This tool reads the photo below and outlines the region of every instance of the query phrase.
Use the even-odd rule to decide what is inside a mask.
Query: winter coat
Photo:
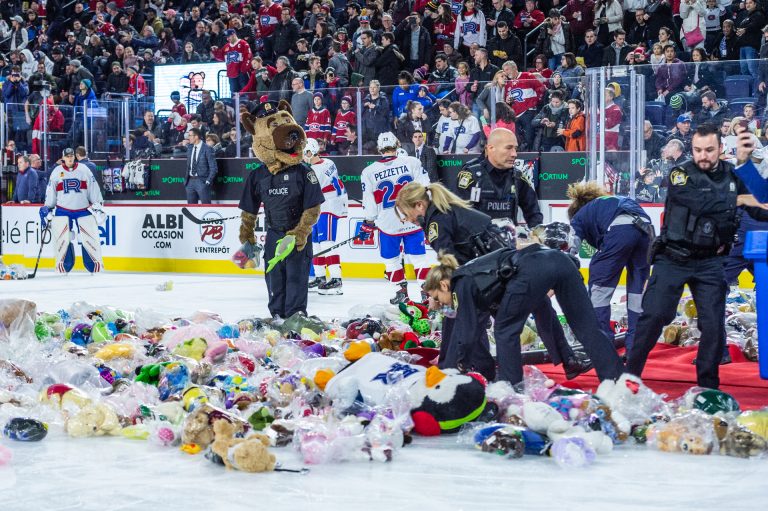
[[[392,113],[390,107],[389,101],[382,91],[377,98],[373,99],[370,94],[366,95],[360,108],[362,109],[362,132],[365,140],[371,140],[375,141],[379,133],[390,131],[391,127]],[[370,102],[376,105],[371,109],[365,105]]]
[[[497,36],[489,40],[487,45],[488,57],[491,63],[500,68],[506,61],[511,60],[518,64],[518,68],[522,68],[522,57],[523,49],[519,38],[510,31],[508,36],[505,40]]]
[[[563,135],[565,138],[565,152],[577,152],[586,151],[586,124],[584,112],[580,112],[574,117],[569,117],[565,124]]]
[[[371,80],[376,79],[376,71],[375,64],[380,55],[380,48],[372,44],[367,48],[362,48],[355,51],[355,62],[356,72],[363,75],[362,85],[367,87]]]
[[[273,48],[275,55],[279,56],[284,55],[287,57],[289,50],[295,50],[296,41],[300,38],[299,33],[301,28],[295,19],[291,19],[287,24],[280,22],[276,25],[272,34]]]
[[[687,71],[684,63],[677,58],[671,63],[663,63],[658,69],[656,73],[656,78],[655,82],[656,90],[669,91],[670,93],[679,92],[685,84],[687,76]]]
[[[381,54],[375,64],[377,78],[382,86],[393,86],[398,84],[398,75],[402,68],[405,58],[398,48],[396,44],[391,44],[382,49]]]
[[[551,36],[548,34],[548,30],[545,28],[540,29],[536,45],[537,53],[543,54],[548,58],[553,56]],[[565,22],[561,22],[561,27],[564,37],[564,45],[565,49],[563,53],[572,52],[574,51],[574,42],[569,24]]]
[[[693,30],[698,26],[702,36],[706,36],[706,5],[704,0],[698,0],[691,6],[685,2],[681,2],[680,7],[680,15],[682,19],[682,26],[680,30],[680,37],[681,41],[685,38],[685,33]],[[685,44],[690,51],[695,47],[704,47],[704,40],[692,46],[686,42]]]

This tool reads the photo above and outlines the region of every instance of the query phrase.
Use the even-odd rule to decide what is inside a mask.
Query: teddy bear
[[[560,411],[544,402],[531,401],[524,404],[522,408],[523,419],[527,427],[533,431],[545,435],[554,442],[562,438],[583,438],[597,454],[606,454],[611,452],[613,448],[613,443],[610,437],[601,431],[588,431],[563,418]]]
[[[244,438],[234,438],[237,429],[236,425],[226,420],[220,419],[213,422],[213,429],[215,438],[211,446],[212,452],[220,457],[227,468],[248,472],[267,472],[275,470],[276,456],[268,451],[269,439],[265,434],[254,433]]]
[[[681,452],[696,455],[703,455],[710,454],[714,445],[714,433],[715,429],[711,416],[697,410],[675,418],[668,423],[660,422],[649,425],[646,435],[649,444],[662,451],[671,452]]]
[[[733,421],[729,422],[721,418],[715,418],[715,420],[725,426],[719,432],[716,423],[715,428],[719,443],[720,454],[725,455],[744,458],[761,455],[768,450],[768,442],[759,435],[751,431],[747,428]]]
[[[415,432],[424,436],[433,436],[457,431],[465,423],[482,419],[497,408],[494,404],[487,402],[485,395],[485,382],[480,375],[463,374],[451,369],[441,370],[434,366],[427,369],[418,365],[406,363],[378,352],[369,352],[348,366],[335,370],[319,365],[315,366],[316,373],[313,379],[318,387],[323,388],[328,396],[340,410],[359,410],[361,397],[366,406],[384,405],[393,382],[403,385],[407,392]]]
[[[643,425],[649,417],[655,414],[669,415],[666,404],[661,397],[645,385],[639,377],[625,372],[616,381],[610,380],[603,380],[594,394],[601,402],[610,408],[614,420],[618,423],[623,423],[625,419],[632,425]]]
[[[297,312],[306,312],[309,274],[312,258],[311,249],[305,249],[313,228],[318,219],[324,198],[318,179],[311,167],[303,163],[303,153],[306,142],[305,132],[292,117],[290,105],[284,100],[277,103],[272,101],[260,102],[252,112],[241,111],[241,124],[253,137],[252,150],[262,164],[249,173],[239,205],[242,211],[239,238],[242,245],[231,258],[241,268],[249,266],[248,261],[260,258],[261,248],[256,244],[255,231],[257,218],[263,202],[266,226],[264,257],[266,265],[266,281],[269,298],[268,307],[272,317],[288,318]]]
[[[182,442],[186,445],[193,444],[203,449],[209,446],[214,440],[214,436],[213,422],[220,420],[224,420],[233,424],[237,433],[243,433],[249,429],[249,424],[243,419],[213,406],[208,403],[204,403],[199,406],[189,415],[184,423],[182,435]]]
[[[73,437],[84,437],[110,435],[119,435],[122,429],[119,418],[115,411],[108,405],[100,403],[86,405],[73,415],[66,420],[65,427],[68,434]]]

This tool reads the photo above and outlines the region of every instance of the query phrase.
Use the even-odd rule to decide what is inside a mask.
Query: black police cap
[[[276,114],[278,111],[278,102],[274,101],[266,101],[258,104],[252,113],[255,117],[260,118],[266,117],[270,115]]]

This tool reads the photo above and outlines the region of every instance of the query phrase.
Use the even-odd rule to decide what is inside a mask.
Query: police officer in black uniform
[[[462,368],[467,367],[473,346],[472,341],[478,334],[476,317],[493,310],[496,314],[495,333],[499,370],[498,379],[515,384],[523,380],[522,356],[520,350],[520,336],[529,315],[544,302],[549,303],[548,292],[553,290],[574,333],[591,358],[600,379],[617,379],[623,371],[623,365],[608,337],[600,329],[588,295],[577,267],[569,256],[558,250],[546,248],[537,243],[518,250],[511,248],[501,249],[473,260],[460,267],[453,256],[444,254],[440,256],[439,265],[431,269],[423,287],[430,297],[451,310],[455,317],[456,327],[450,348],[445,360],[447,366]]]
[[[421,225],[431,246],[436,252],[454,255],[459,265],[463,265],[476,258],[500,249],[514,247],[514,240],[507,231],[493,224],[489,216],[473,209],[465,202],[437,182],[426,186],[414,182],[406,184],[400,191],[396,203],[397,210],[404,220]],[[491,312],[484,312],[474,317],[477,325],[455,325],[450,317],[443,322],[443,336],[439,361],[442,367],[452,367],[444,361],[450,350],[452,336],[480,341],[471,351],[468,367],[480,372],[492,380],[495,374],[495,365],[490,354],[486,328]],[[573,356],[561,361],[560,353],[573,353],[562,335],[560,345],[552,345],[549,341],[556,337],[551,334],[544,337],[545,345],[555,364],[563,363],[567,379],[571,379],[591,368],[591,363]],[[534,309],[533,314],[546,317],[546,308],[552,308],[547,299]]]
[[[262,164],[248,175],[239,205],[240,209],[255,216],[259,213],[260,207],[263,202],[267,229],[264,255],[265,265],[274,257],[278,242],[290,231],[296,228],[300,221],[304,212],[324,203],[324,197],[315,173],[308,165],[302,163],[286,167],[274,175]],[[308,294],[308,282],[312,256],[312,245],[304,240],[296,239],[296,250],[265,275],[269,298],[268,308],[273,317],[287,318],[297,312],[306,313]],[[277,113],[277,103],[273,102],[260,103],[252,115],[263,117]]]
[[[538,204],[538,199],[532,184],[513,168],[517,157],[517,138],[509,129],[498,128],[491,131],[486,146],[486,158],[471,161],[457,175],[457,195],[471,203],[474,208],[496,220],[505,220],[516,223],[518,206],[522,210],[525,221],[529,227],[534,227],[542,223],[543,217]],[[555,364],[566,362],[566,373],[574,376],[584,371],[575,369],[581,362],[568,344],[556,313],[552,306],[550,300],[543,304],[533,313],[538,333],[552,357]],[[569,365],[574,367],[568,372]]]
[[[760,208],[745,186],[735,175],[733,165],[719,159],[722,149],[719,129],[706,124],[697,128],[692,139],[693,159],[673,169],[670,174],[661,233],[654,246],[653,271],[642,301],[643,311],[638,321],[635,341],[628,355],[627,370],[640,377],[648,356],[664,327],[674,319],[684,285],[688,284],[696,304],[701,335],[696,362],[698,386],[711,388],[719,387],[719,364],[725,344],[725,300],[728,289],[724,273],[723,260],[728,253],[738,228],[737,206],[745,206],[744,211],[757,220],[768,220],[768,212]],[[748,158],[752,148],[750,136],[738,139],[737,160],[743,162]]]

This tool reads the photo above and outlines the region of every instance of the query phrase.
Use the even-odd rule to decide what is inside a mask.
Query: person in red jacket
[[[519,72],[516,63],[509,61],[503,64],[503,70],[509,78],[504,88],[505,101],[512,109],[516,117],[517,126],[523,130],[523,139],[528,150],[533,147],[535,131],[532,126],[532,121],[536,114],[536,110],[542,96],[546,90],[546,86],[532,74],[527,72]]]
[[[271,60],[273,56],[273,39],[272,35],[276,27],[280,20],[282,12],[282,5],[275,3],[271,0],[264,0],[258,12],[258,20],[257,25],[264,43],[263,58],[267,60]]]
[[[341,98],[341,107],[338,111],[334,122],[332,135],[333,140],[340,152],[344,154],[349,147],[349,143],[347,133],[349,126],[357,125],[356,114],[352,107],[352,101],[351,96],[346,95]]]
[[[251,56],[251,48],[247,42],[238,38],[234,29],[228,29],[224,32],[227,42],[222,49],[215,46],[211,47],[211,54],[217,61],[226,61],[226,68],[230,86],[230,91],[235,92],[241,91],[248,84],[248,71],[250,66]]]
[[[621,108],[613,102],[616,94],[612,87],[605,88],[605,108],[604,112],[605,118],[605,149],[615,151],[619,150],[619,136],[620,126],[623,116]]]
[[[43,131],[43,127],[47,122],[47,129],[44,131],[48,134],[62,132],[64,129],[65,120],[63,114],[54,103],[52,97],[49,97],[44,101],[47,106],[44,120],[43,108],[40,108],[34,121],[32,135],[32,147],[31,152],[34,154],[43,155],[42,139]]]
[[[308,113],[306,123],[304,127],[307,137],[328,143],[331,138],[331,116],[329,111],[323,104],[324,95],[320,92],[316,92],[313,96],[313,107]]]
[[[544,21],[545,17],[544,13],[536,8],[536,0],[525,0],[525,8],[519,11],[515,19],[513,26],[517,30],[519,39],[520,38],[522,42],[529,32],[535,28]]]
[[[139,73],[139,69],[137,65],[128,67],[127,72],[129,79],[129,83],[127,93],[136,96],[146,96],[148,92],[148,88],[144,79]]]

